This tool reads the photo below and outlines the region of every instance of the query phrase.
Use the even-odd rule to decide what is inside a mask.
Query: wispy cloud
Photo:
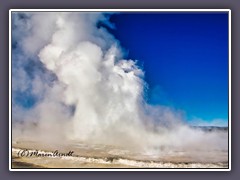
[[[195,118],[191,120],[188,122],[192,125],[197,126],[211,126],[224,127],[228,127],[228,120],[224,119],[218,119],[206,120],[198,118]]]

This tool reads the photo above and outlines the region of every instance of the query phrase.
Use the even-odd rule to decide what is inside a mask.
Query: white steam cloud
[[[17,46],[13,52],[13,88],[13,132],[15,137],[22,136],[49,140],[59,138],[67,140],[77,140],[92,143],[114,144],[124,146],[149,148],[159,146],[174,148],[189,149],[189,148],[210,150],[211,149],[227,149],[226,136],[215,133],[208,134],[202,131],[192,129],[185,125],[181,113],[168,107],[152,106],[144,102],[144,93],[146,84],[143,79],[144,73],[137,65],[135,60],[124,60],[124,52],[121,48],[119,43],[100,23],[112,29],[113,25],[108,20],[109,14],[95,13],[59,12],[29,13],[14,13],[12,17],[13,32],[12,37],[16,42]],[[20,93],[33,97],[35,103],[29,108],[24,108],[16,100]],[[32,67],[30,62],[34,62]]]

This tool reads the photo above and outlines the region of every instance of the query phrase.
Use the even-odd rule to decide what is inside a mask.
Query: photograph
[[[9,9],[9,171],[16,171],[231,171],[231,10],[227,9]]]

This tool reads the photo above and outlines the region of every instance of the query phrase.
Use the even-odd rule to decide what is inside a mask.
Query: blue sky
[[[127,57],[133,59],[137,59],[139,65],[145,70],[145,79],[149,86],[148,97],[147,101],[151,104],[156,105],[158,104],[170,106],[185,111],[188,120],[195,119],[200,119],[209,122],[218,119],[223,119],[227,125],[228,115],[228,13],[151,13],[147,14],[135,13],[120,13],[112,16],[111,21],[115,24],[116,28],[110,33],[113,33],[128,53]]]

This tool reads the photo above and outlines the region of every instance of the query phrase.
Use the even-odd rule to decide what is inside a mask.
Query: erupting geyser
[[[182,122],[180,114],[168,107],[152,106],[144,102],[144,92],[146,84],[143,79],[144,75],[143,70],[139,68],[134,60],[125,60],[123,51],[119,43],[104,27],[99,25],[100,22],[110,27],[114,26],[108,21],[109,14],[95,13],[62,12],[54,13],[39,13],[17,13],[13,15],[13,35],[19,44],[17,50],[22,54],[14,57],[18,61],[13,68],[13,97],[16,92],[28,90],[35,99],[35,104],[30,108],[26,110],[13,101],[13,123],[18,119],[24,119],[23,126],[15,125],[13,131],[19,135],[19,128],[27,137],[63,137],[67,140],[76,140],[97,143],[149,148],[162,146],[170,148],[206,150],[217,149],[227,149],[226,137],[217,135],[215,133],[207,134],[201,131],[191,129]],[[30,72],[33,74],[30,78],[23,67],[31,61],[37,62],[42,69]],[[31,127],[30,122],[35,122],[37,127]]]

